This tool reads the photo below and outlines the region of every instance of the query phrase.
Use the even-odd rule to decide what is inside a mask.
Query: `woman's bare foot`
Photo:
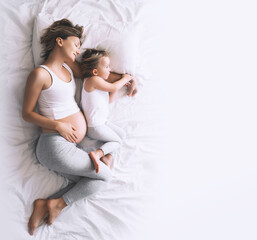
[[[35,230],[40,224],[43,220],[46,215],[47,215],[48,211],[47,204],[47,200],[45,199],[36,199],[34,203],[34,208],[28,223],[28,230],[30,235],[33,235]]]
[[[47,206],[49,214],[47,221],[47,224],[50,225],[52,224],[58,215],[59,215],[63,208],[65,208],[67,205],[64,201],[62,197],[61,198],[55,199],[51,199],[47,200]]]
[[[112,155],[110,154],[108,154],[104,156],[99,159],[103,162],[110,168],[112,163]]]
[[[94,166],[97,174],[99,171],[99,161],[102,156],[103,158],[103,154],[104,155],[102,150],[100,149],[98,149],[98,150],[90,152],[89,155],[94,164]]]

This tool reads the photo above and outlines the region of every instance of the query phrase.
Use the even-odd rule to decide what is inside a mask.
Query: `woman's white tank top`
[[[64,118],[73,114],[80,111],[80,110],[75,100],[75,96],[76,86],[72,71],[68,65],[64,63],[63,66],[70,72],[71,78],[71,82],[65,82],[58,78],[48,67],[44,65],[39,65],[48,71],[52,79],[52,83],[50,87],[46,89],[41,91],[38,101],[38,110],[40,114],[48,118],[56,120]]]
[[[82,108],[87,121],[88,127],[95,127],[103,124],[106,122],[109,112],[109,92],[107,92],[96,89],[91,92],[87,92],[84,88],[84,85],[86,80],[85,78],[83,85],[81,95],[81,106]]]

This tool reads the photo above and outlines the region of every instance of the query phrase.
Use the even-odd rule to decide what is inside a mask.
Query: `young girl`
[[[129,85],[129,82],[133,77],[127,74],[122,75],[122,78],[113,83],[107,82],[110,72],[110,59],[106,51],[94,49],[87,49],[82,56],[82,72],[84,80],[81,97],[81,105],[87,120],[88,127],[87,134],[90,138],[105,142],[98,150],[90,152],[89,155],[93,162],[97,173],[99,170],[99,160],[103,161],[106,165],[110,167],[112,155],[110,154],[119,147],[125,135],[124,131],[120,128],[107,120],[109,109],[109,103],[113,100],[115,92],[125,85]]]

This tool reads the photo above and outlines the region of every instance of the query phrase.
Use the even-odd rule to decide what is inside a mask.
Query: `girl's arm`
[[[131,84],[127,86],[128,88],[127,96],[128,94],[128,96],[132,96],[136,95],[137,91],[138,93],[137,87],[137,83],[135,78],[133,76],[132,79],[130,81]],[[122,74],[118,74],[118,73],[111,72],[107,80],[108,82],[112,83],[116,81],[122,77]]]
[[[87,80],[84,87],[85,87],[85,90],[89,92],[94,90],[96,89],[107,92],[114,92],[118,90],[124,86],[127,82],[131,80],[132,77],[130,75],[126,74],[124,74],[121,79],[118,80],[113,83],[110,83],[101,78],[97,76],[94,76],[88,79]]]
[[[79,78],[83,78],[82,74],[81,65],[79,62],[75,61],[76,62],[67,62],[67,63],[72,70],[74,75],[74,77]],[[127,95],[130,96],[134,96],[137,92],[137,83],[134,77],[130,80],[131,84],[132,85],[128,86],[128,91]],[[118,80],[122,78],[122,74],[118,74],[118,73],[111,72],[107,80],[109,83],[113,83]]]
[[[75,61],[76,62],[67,62],[67,63],[72,70],[74,77],[79,78],[83,78],[82,74],[81,65],[79,62]],[[130,80],[131,84],[132,85],[128,86],[128,91],[127,95],[130,96],[134,96],[137,92],[137,83],[135,78],[134,77]],[[113,83],[118,80],[122,78],[122,74],[118,74],[118,73],[111,72],[107,80],[109,83]]]
[[[113,92],[109,92],[109,103],[113,102],[115,99],[118,92],[119,91],[115,91]],[[130,88],[131,86],[131,82],[130,81],[126,83],[125,86],[126,86]]]
[[[75,142],[77,137],[75,132],[75,128],[71,124],[57,121],[48,118],[41,115],[34,111],[37,102],[40,94],[43,89],[49,84],[49,79],[51,81],[50,75],[42,68],[38,68],[31,72],[27,80],[25,91],[23,107],[22,114],[24,120],[32,123],[40,127],[58,131],[64,138],[71,142]]]
[[[116,92],[109,92],[109,103],[113,102],[114,101],[118,91],[114,91]]]

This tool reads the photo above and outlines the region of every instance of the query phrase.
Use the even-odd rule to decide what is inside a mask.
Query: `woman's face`
[[[78,37],[72,36],[70,36],[63,40],[63,49],[66,56],[66,57],[70,59],[74,62],[76,57],[80,52],[80,39]]]
[[[97,71],[97,76],[98,76],[104,79],[104,80],[108,79],[109,75],[111,70],[109,66],[110,62],[110,61],[109,57],[101,57],[98,64]]]

